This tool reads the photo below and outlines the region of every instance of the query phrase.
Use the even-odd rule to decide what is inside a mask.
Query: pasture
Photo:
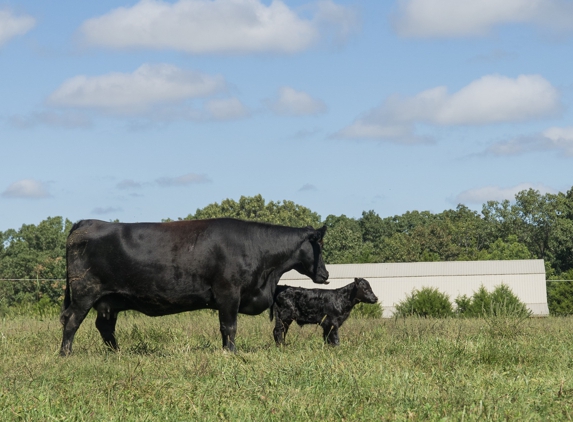
[[[151,318],[132,312],[122,313],[118,319],[117,334],[121,350],[117,353],[106,350],[94,325],[95,315],[90,314],[77,333],[72,357],[62,358],[57,355],[61,340],[61,327],[56,313],[44,317],[6,316],[0,320],[0,420],[87,421],[289,420],[466,420],[570,420],[573,416],[573,318],[522,319],[510,317],[483,319],[416,319],[384,320],[351,317],[340,330],[341,347],[335,348],[322,344],[321,328],[292,326],[287,337],[287,348],[276,348],[267,311],[258,317],[239,316],[236,355],[221,350],[217,315],[207,310],[170,316]]]

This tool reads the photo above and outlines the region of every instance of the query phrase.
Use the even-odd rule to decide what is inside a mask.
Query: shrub
[[[472,306],[472,299],[468,297],[468,296],[464,294],[465,295],[459,296],[455,299],[456,309],[456,314],[463,315],[467,315],[470,310]]]
[[[400,302],[396,306],[395,316],[406,317],[406,316],[437,317],[437,318],[453,316],[453,309],[448,295],[437,290],[437,288],[425,287],[420,290],[414,289],[411,295],[407,295],[406,299]]]
[[[353,309],[351,314],[353,317],[366,318],[381,318],[383,312],[380,303],[376,303],[372,304],[362,302],[356,305]]]
[[[487,291],[483,285],[474,294],[470,299],[465,295],[456,297],[455,302],[457,306],[456,313],[463,316],[472,317],[497,316],[505,316],[509,315],[522,316],[529,316],[530,312],[524,303],[519,300],[507,285],[503,284],[495,287],[492,293]]]

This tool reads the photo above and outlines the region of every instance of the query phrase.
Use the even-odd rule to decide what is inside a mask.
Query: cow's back
[[[267,289],[261,284],[262,262],[270,261],[264,255],[269,248],[276,247],[276,239],[262,235],[266,229],[278,230],[273,226],[231,219],[212,219],[158,223],[110,223],[98,220],[84,220],[77,223],[70,232],[67,244],[68,280],[84,279],[84,287],[99,291],[100,296],[111,295],[120,295],[125,307],[137,309],[148,314],[162,314],[208,307],[217,308],[220,304],[214,302],[215,290],[229,289],[231,282],[241,296],[241,307],[249,313],[248,306],[262,294],[264,303],[273,299],[265,297],[272,292],[263,294],[260,288]]]
[[[70,280],[85,278],[89,279],[91,287],[100,289],[103,294],[119,293],[140,300],[155,296],[158,303],[171,300],[175,297],[184,302],[195,292],[202,296],[207,295],[204,280],[212,277],[215,270],[215,258],[210,254],[214,249],[214,238],[205,234],[208,228],[204,221],[191,221],[168,223],[109,223],[97,220],[83,220],[75,225],[68,236],[67,247],[68,275]]]

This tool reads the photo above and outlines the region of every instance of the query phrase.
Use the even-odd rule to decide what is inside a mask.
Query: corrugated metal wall
[[[322,285],[314,284],[311,280],[295,271],[290,271],[284,274],[279,284],[284,284],[308,288],[322,288],[333,289],[341,287],[353,281],[355,277],[361,277],[368,280],[381,303],[384,317],[392,317],[397,303],[405,299],[407,294],[411,294],[412,290],[424,287],[434,287],[450,296],[452,302],[457,296],[465,294],[469,297],[483,285],[489,292],[502,283],[507,285],[519,299],[527,305],[534,315],[545,316],[549,314],[547,301],[544,260],[508,260],[506,261],[458,261],[409,263],[341,264],[327,265],[330,284]]]

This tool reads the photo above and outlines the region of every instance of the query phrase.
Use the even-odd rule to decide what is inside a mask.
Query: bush
[[[501,316],[513,315],[518,316],[529,316],[530,312],[524,303],[520,301],[518,297],[514,295],[510,288],[505,283],[495,287],[492,293],[487,291],[483,285],[474,294],[470,299],[465,295],[456,297],[455,302],[457,306],[456,313],[462,316],[472,317]]]
[[[356,305],[353,309],[351,314],[353,317],[366,318],[381,318],[383,311],[380,303],[376,303],[372,304],[362,302]]]
[[[406,299],[398,303],[396,306],[395,316],[404,317],[408,316],[431,317],[441,318],[453,315],[453,309],[448,295],[437,290],[437,288],[425,287],[420,290],[414,289],[411,295],[407,295]]]

